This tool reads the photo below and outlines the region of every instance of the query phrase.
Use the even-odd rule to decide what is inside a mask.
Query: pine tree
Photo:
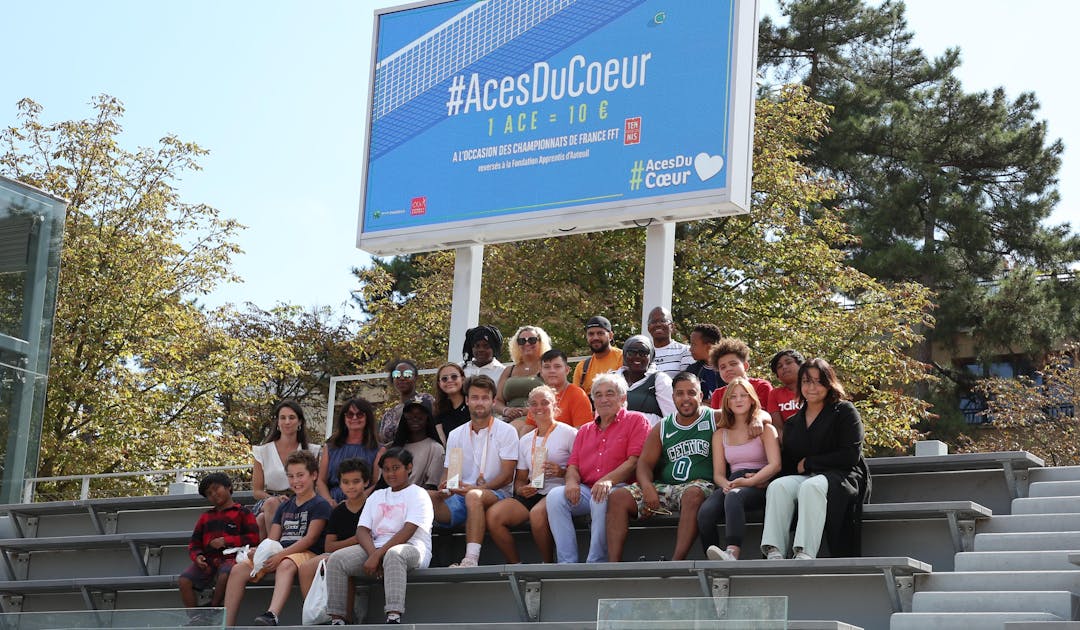
[[[1059,198],[1056,188],[1063,144],[1048,138],[1045,122],[1038,119],[1039,101],[1029,92],[1010,100],[1001,88],[988,92],[966,92],[954,74],[961,62],[960,50],[952,49],[932,60],[914,45],[901,2],[886,1],[876,6],[857,0],[796,0],[780,5],[788,24],[763,19],[760,31],[761,69],[772,82],[802,81],[815,98],[832,106],[831,133],[809,143],[813,167],[840,180],[844,188],[835,202],[844,208],[858,240],[848,251],[857,268],[886,282],[916,281],[936,292],[936,325],[915,353],[920,360],[930,362],[932,341],[951,345],[961,331],[973,333],[980,353],[1038,353],[1080,332],[1069,309],[1074,281],[1067,267],[1080,257],[1080,241],[1067,225],[1048,226],[1046,222]],[[1037,299],[1004,300],[996,297],[1004,283]],[[1002,321],[1036,322],[1041,334],[1026,336]],[[1022,279],[1039,277],[1040,288]]]

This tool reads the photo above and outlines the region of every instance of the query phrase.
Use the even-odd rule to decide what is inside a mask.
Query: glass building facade
[[[0,432],[2,474],[0,478],[0,503],[20,503],[25,479],[36,475],[46,394],[47,376],[55,311],[61,249],[67,202],[0,175]]]

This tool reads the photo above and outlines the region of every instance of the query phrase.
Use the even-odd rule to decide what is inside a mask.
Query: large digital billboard
[[[415,4],[376,12],[368,138],[357,246],[378,256],[642,225],[650,219],[676,221],[744,212],[749,209],[756,33],[755,0],[456,0]]]

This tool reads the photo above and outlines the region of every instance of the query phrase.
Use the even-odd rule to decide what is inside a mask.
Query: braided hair
[[[503,343],[503,337],[501,332],[495,325],[482,325],[466,330],[464,345],[462,350],[466,365],[474,360],[472,352],[473,345],[478,341],[483,340],[487,341],[493,352],[494,360],[501,360],[501,354]]]

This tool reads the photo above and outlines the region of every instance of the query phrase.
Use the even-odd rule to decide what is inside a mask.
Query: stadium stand
[[[488,630],[504,628],[595,628],[597,598],[618,598],[787,595],[792,628],[932,629],[937,628],[1078,628],[1080,580],[1080,467],[1044,468],[1040,459],[1023,452],[868,459],[874,478],[874,493],[864,512],[863,557],[789,561],[744,560],[732,563],[707,561],[696,547],[689,560],[678,562],[656,561],[672,551],[674,521],[670,519],[633,525],[626,554],[630,561],[644,555],[648,561],[586,565],[505,565],[494,545],[485,545],[482,567],[461,569],[439,566],[411,574],[406,621],[423,628],[460,626]],[[0,506],[0,538],[7,574],[0,584],[0,598],[5,612],[94,609],[172,608],[179,605],[175,580],[188,561],[185,548],[191,525],[205,505],[203,497],[187,495],[56,502]],[[246,599],[240,618],[246,620],[263,611],[269,596],[269,586],[258,586]],[[300,603],[296,594],[283,616],[282,623],[299,623]],[[526,560],[536,559],[527,532],[516,538]],[[370,588],[369,611],[382,610],[381,588]],[[463,545],[460,535],[441,534],[442,545]],[[745,549],[753,549],[761,530],[753,526]]]

